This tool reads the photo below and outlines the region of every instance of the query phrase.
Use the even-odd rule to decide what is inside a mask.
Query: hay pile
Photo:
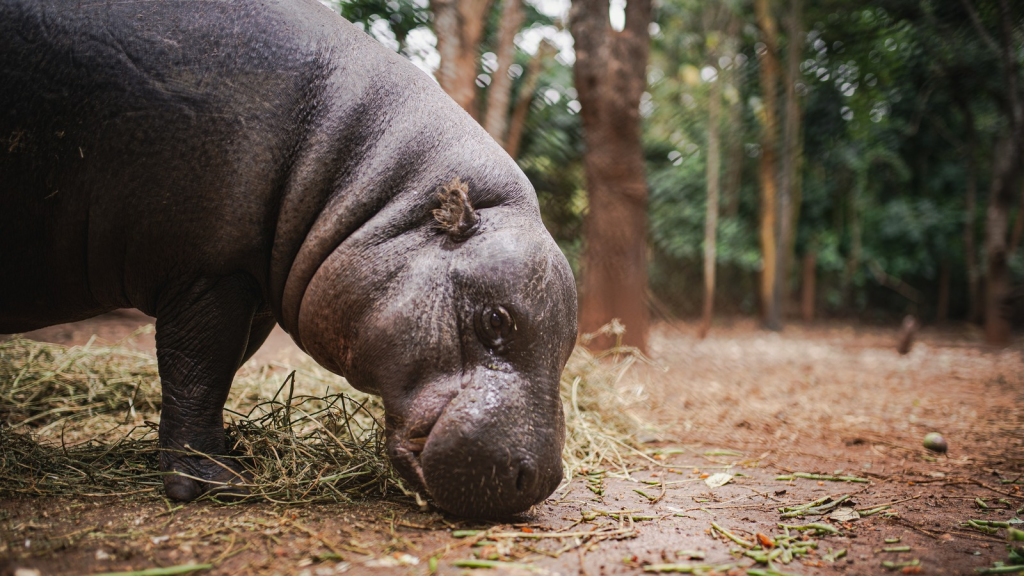
[[[66,347],[17,338],[0,343],[0,496],[112,495],[161,498],[156,423],[159,417],[160,391],[155,355],[132,347],[130,341],[104,346],[91,340],[86,346]],[[380,400],[352,389],[345,381],[309,361],[295,366],[268,365],[244,367],[237,375],[225,411],[230,452],[253,476],[250,499],[287,503],[338,502],[365,497],[420,501],[405,488],[385,456]],[[566,409],[567,437],[564,460],[567,481],[578,474],[607,466],[627,471],[624,457],[634,450],[628,440],[638,427],[620,390],[624,374],[643,357],[629,348],[618,348],[596,355],[578,346],[562,377],[562,398]]]

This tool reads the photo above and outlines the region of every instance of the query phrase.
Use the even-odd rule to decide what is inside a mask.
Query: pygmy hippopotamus
[[[212,489],[243,490],[234,461],[201,456],[226,454],[222,411],[235,371],[259,348],[276,322],[317,362],[384,400],[388,456],[405,480],[426,490],[440,508],[465,517],[493,517],[522,512],[547,497],[560,484],[564,425],[558,381],[576,338],[576,291],[570,267],[541,222],[535,190],[511,158],[425,74],[314,0],[71,3],[58,0],[0,0],[0,274],[0,334],[83,319],[118,308],[136,308],[154,317],[162,397],[160,466],[164,480],[167,496],[186,502]]]

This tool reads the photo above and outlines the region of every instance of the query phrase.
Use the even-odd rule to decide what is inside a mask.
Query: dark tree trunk
[[[586,148],[584,159],[589,208],[584,227],[585,244],[580,310],[580,331],[590,333],[614,318],[619,318],[626,328],[624,343],[646,350],[649,321],[647,302],[647,203],[648,195],[640,136],[639,102],[644,89],[649,47],[648,27],[651,19],[651,0],[628,0],[624,30],[618,33],[610,27],[608,0],[573,0],[570,15],[570,30],[574,38],[576,53],[574,72]],[[606,338],[596,346],[612,344]]]
[[[1008,249],[1008,259],[1012,260],[1015,255],[1018,248],[1024,235],[1024,186],[1022,186],[1019,195],[1019,201],[1017,213],[1016,215]]]
[[[814,320],[815,314],[816,290],[816,247],[812,245],[808,247],[804,255],[802,264],[801,303],[802,318],[804,322],[810,322]]]
[[[967,147],[968,163],[965,206],[964,235],[965,262],[968,284],[968,297],[967,318],[969,322],[976,323],[980,318],[980,311],[979,272],[976,260],[977,250],[975,239],[975,220],[977,201],[977,162],[976,139],[973,122],[973,116],[968,104],[964,103],[962,107],[964,112],[967,129]]]
[[[945,259],[941,262],[937,302],[936,319],[937,323],[945,323],[948,319],[950,292],[951,273],[949,260]]]

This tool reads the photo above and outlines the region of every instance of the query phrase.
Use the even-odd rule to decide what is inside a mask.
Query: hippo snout
[[[493,384],[465,389],[450,402],[424,437],[421,432],[399,433],[389,439],[389,452],[398,471],[409,481],[423,487],[441,509],[460,516],[475,518],[500,518],[523,512],[547,498],[559,485],[563,477],[561,454],[564,443],[564,419],[557,395],[543,399],[513,392],[517,388]],[[500,378],[503,384],[509,384],[508,378]]]
[[[420,456],[424,487],[439,507],[460,516],[472,518],[502,518],[524,511],[548,497],[562,480],[561,443],[550,439],[546,447],[540,438],[523,444],[523,430],[477,429],[466,435],[461,431],[445,426],[432,435]]]

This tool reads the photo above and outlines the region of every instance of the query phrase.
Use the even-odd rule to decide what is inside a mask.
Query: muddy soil
[[[777,570],[787,574],[873,574],[892,573],[967,574],[1007,559],[1004,528],[992,535],[963,525],[967,520],[1011,521],[1024,503],[1018,479],[1024,475],[1024,422],[1021,341],[1004,350],[988,350],[970,328],[923,331],[908,356],[896,353],[897,328],[854,328],[842,325],[789,326],[782,334],[766,333],[745,320],[719,326],[702,342],[688,324],[659,325],[652,336],[653,367],[635,370],[623,383],[623,393],[636,397],[639,417],[646,425],[634,438],[644,450],[627,458],[624,469],[611,466],[580,477],[526,515],[500,523],[470,523],[401,501],[362,501],[330,506],[172,504],[147,493],[122,497],[26,498],[0,501],[0,574],[88,574],[207,562],[214,567],[199,574],[391,574],[466,573],[637,574],[661,564],[736,565],[718,571],[739,574],[759,566],[712,524],[747,544],[785,532],[779,525],[826,524],[837,533],[812,537],[818,548],[793,543],[807,552]],[[121,314],[77,325],[51,328],[31,334],[35,339],[78,344],[95,332],[115,341],[147,318]],[[783,518],[780,509],[828,497],[850,496],[838,508],[890,507],[864,518],[843,520],[820,516]],[[277,331],[254,362],[268,362],[301,354]],[[950,444],[946,455],[931,454],[920,446],[925,433],[940,431]],[[858,482],[798,477],[801,473],[858,478]],[[497,568],[475,569],[466,561],[501,560]],[[729,483],[716,488],[708,485],[714,474],[730,474]]]

